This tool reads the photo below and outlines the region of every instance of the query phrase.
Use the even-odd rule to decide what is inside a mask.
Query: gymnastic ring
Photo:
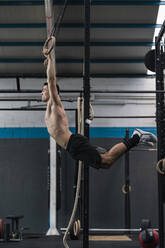
[[[55,42],[56,40],[54,36],[52,36],[48,38],[45,42],[43,48],[43,55],[46,57],[50,54],[53,49],[55,45]],[[48,45],[51,40],[52,40],[52,43],[49,49],[48,50]]]
[[[122,187],[122,191],[125,195],[126,194],[132,190],[131,188],[131,184],[130,186],[129,184],[128,191],[126,191],[126,186],[125,183]]]
[[[157,171],[161,174],[164,175],[165,173],[165,159],[160,159],[162,160],[159,160],[156,166]],[[161,170],[160,166],[162,162],[162,168]]]
[[[70,236],[71,240],[78,240],[79,239],[79,235],[80,231],[78,221],[75,221],[72,226],[70,230]]]
[[[80,233],[81,227],[81,223],[79,219],[77,220],[78,226],[78,230]]]
[[[73,227],[74,231],[74,235],[77,236],[78,236],[79,231],[78,230],[78,224],[76,220]]]

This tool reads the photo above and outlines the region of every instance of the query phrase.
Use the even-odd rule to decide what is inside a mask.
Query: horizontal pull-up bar
[[[45,108],[41,108],[27,107],[22,107],[18,108],[0,108],[0,111],[46,111],[46,106]],[[66,108],[65,111],[77,111],[77,109],[74,109]]]
[[[46,109],[46,107],[38,108],[37,106],[35,107],[23,107],[17,108],[19,107],[15,108],[0,108],[0,111],[45,111]],[[94,116],[94,119],[111,119],[109,118],[114,119],[120,118],[124,119],[124,118],[126,119],[130,118],[128,119],[135,118],[156,118],[156,116]],[[65,111],[75,111],[78,109],[72,108],[66,108]]]
[[[108,94],[106,93],[113,94],[111,93],[122,94],[148,94],[161,93],[165,93],[165,90],[154,90],[156,91],[152,90],[146,91],[142,90],[144,91],[129,90],[125,91],[121,90],[92,90],[89,92],[94,93],[104,93]],[[18,93],[20,94],[29,93],[27,94],[32,93],[41,93],[41,90],[18,90],[20,91],[16,90],[0,90],[0,94],[3,93]],[[81,93],[84,91],[80,90],[60,90],[60,93]]]
[[[148,93],[146,94],[155,93],[165,93],[165,91],[161,90],[156,90],[158,91],[150,90],[149,91],[145,90],[147,91],[141,90],[142,91],[138,90],[140,91],[132,90],[126,90],[128,91],[120,90],[91,90],[91,93],[110,93],[125,94],[127,93],[132,94],[141,94],[145,93],[143,94]],[[63,92],[65,92],[64,90]]]
[[[13,98],[6,97],[8,98],[3,97],[1,98],[0,96],[0,102],[11,102],[9,101],[18,102],[42,102],[42,99],[40,98],[15,98],[17,97]],[[66,102],[73,102],[72,98],[71,100],[67,99],[61,99],[61,101]]]
[[[116,229],[105,229],[101,228],[103,229],[99,228],[90,228],[89,231],[92,232],[140,232],[142,229],[141,228],[133,229],[132,228],[128,229],[120,229],[122,228]],[[60,228],[61,231],[66,231],[66,228]],[[155,230],[159,230],[157,228],[153,228]]]
[[[133,118],[156,118],[156,116],[94,116],[94,118],[101,119],[115,119],[120,118],[124,119]]]
[[[26,101],[24,102],[29,101],[30,102],[31,101],[36,102],[34,101],[39,102],[43,101],[41,100],[43,99],[30,98],[32,99],[28,98],[10,98],[6,97],[8,98],[0,98],[0,101],[3,102],[4,101],[5,102],[14,101],[18,102],[22,102]]]

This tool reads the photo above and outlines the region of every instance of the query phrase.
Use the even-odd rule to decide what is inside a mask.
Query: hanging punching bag
[[[155,72],[155,48],[154,50],[150,50],[145,56],[144,61],[144,65],[145,63],[146,68],[153,72]]]

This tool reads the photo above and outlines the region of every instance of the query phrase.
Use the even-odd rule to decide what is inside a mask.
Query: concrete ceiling
[[[115,75],[146,75],[146,69],[143,62],[145,54],[151,49],[155,27],[158,10],[160,1],[119,1],[101,0],[103,1],[94,0],[91,6],[91,73],[94,77],[101,76],[105,76],[109,77]],[[42,63],[43,59],[41,52],[43,44],[46,38],[45,12],[44,1],[9,1],[0,1],[0,77],[21,76],[45,76],[45,70]],[[78,1],[73,0],[68,3],[57,39],[56,51],[57,67],[57,75],[62,76],[82,76],[83,64],[83,49],[84,31],[83,24],[84,20],[83,5]],[[57,0],[54,6],[55,20],[58,14],[63,5]]]

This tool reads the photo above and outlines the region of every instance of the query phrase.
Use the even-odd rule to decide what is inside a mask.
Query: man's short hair
[[[60,89],[58,84],[56,84],[56,86],[58,94],[60,93]],[[45,82],[43,86],[47,85],[48,87],[48,82]]]

